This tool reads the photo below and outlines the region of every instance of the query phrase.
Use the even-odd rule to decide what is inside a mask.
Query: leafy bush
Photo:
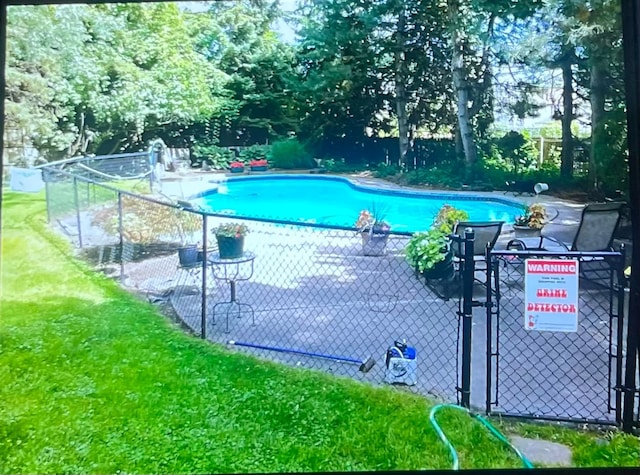
[[[401,167],[397,165],[393,165],[385,163],[381,163],[376,166],[374,173],[374,176],[378,178],[385,178],[391,176],[397,175],[402,171]]]
[[[503,158],[510,161],[516,174],[521,170],[530,166],[535,163],[536,157],[536,152],[531,141],[522,134],[515,131],[510,131],[498,140],[496,144]]]
[[[431,269],[439,262],[444,260],[450,248],[450,244],[448,235],[452,233],[454,227],[458,221],[468,220],[469,216],[467,212],[456,208],[448,204],[444,204],[440,209],[433,222],[431,228],[426,232],[415,233],[410,239],[405,251],[405,256],[408,263],[420,273]]]
[[[447,235],[436,229],[432,229],[426,232],[415,233],[408,242],[406,249],[406,259],[412,268],[421,273],[431,269],[439,262],[443,261],[446,257],[449,245]]]
[[[435,187],[450,188],[458,188],[463,181],[464,177],[464,170],[460,163],[455,164],[452,162],[444,162],[427,169],[412,170],[402,175],[402,177],[399,181],[403,184],[412,185],[427,185]]]
[[[122,205],[126,212],[123,221],[124,226],[123,235],[128,242],[139,244],[145,244],[161,242],[172,242],[179,238],[181,244],[196,242],[201,235],[200,231],[202,220],[200,216],[174,207],[156,204],[125,195],[122,199]],[[114,204],[105,207],[94,214],[92,224],[100,228],[109,235],[117,235],[119,230],[118,207]]]
[[[235,160],[235,153],[230,149],[211,144],[203,143],[201,144],[197,144],[192,148],[191,161],[193,167],[201,167],[203,163],[206,163],[214,169],[226,169],[231,162]]]
[[[444,204],[440,209],[434,220],[432,227],[446,234],[451,234],[457,222],[461,221],[465,221],[469,219],[469,215],[466,211],[458,209],[448,204]]]
[[[271,145],[251,145],[253,146],[246,147],[240,150],[239,155],[239,159],[244,162],[247,163],[253,160],[263,159],[267,157],[270,153],[271,149]]]
[[[284,169],[315,168],[316,164],[307,150],[297,139],[290,139],[282,141],[276,142],[271,146],[270,161],[274,167]]]

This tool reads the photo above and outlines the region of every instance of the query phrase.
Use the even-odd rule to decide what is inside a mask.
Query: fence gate
[[[601,252],[595,253],[498,250],[488,252],[487,285],[489,289],[487,311],[487,382],[486,413],[561,421],[615,424],[621,421],[621,395],[624,343],[626,339],[624,324],[625,291],[622,285],[624,256],[617,252]],[[533,267],[537,259],[554,260],[547,264],[578,263],[579,276],[553,274],[572,267]],[[576,313],[570,303],[577,302],[577,326],[573,327]],[[529,278],[525,274],[528,263]],[[577,296],[575,289],[576,280],[578,284]]]

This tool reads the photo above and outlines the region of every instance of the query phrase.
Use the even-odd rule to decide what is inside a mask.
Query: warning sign
[[[525,264],[525,301],[524,324],[526,330],[569,332],[576,332],[578,325],[579,262],[575,260],[545,259],[526,259]]]

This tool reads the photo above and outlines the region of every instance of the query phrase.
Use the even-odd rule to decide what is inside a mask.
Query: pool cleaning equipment
[[[364,360],[359,360],[354,358],[318,353],[304,351],[281,347],[260,345],[249,343],[230,340],[226,343],[230,345],[246,347],[279,352],[296,354],[339,362],[354,364],[358,365],[361,372],[366,373],[370,371],[375,364],[375,360],[370,356]]]
[[[433,407],[430,412],[429,419],[437,434],[441,441],[445,444],[451,455],[453,462],[452,470],[459,470],[459,461],[457,453],[455,449],[446,436],[436,421],[435,416],[437,412],[444,408],[449,408],[459,410],[465,412],[480,422],[499,440],[510,448],[520,459],[524,467],[528,469],[535,468],[531,462],[500,432],[484,418],[479,415],[471,413],[467,408],[452,404],[441,404]]]
[[[386,353],[385,364],[385,382],[391,384],[403,384],[412,386],[417,384],[417,358],[416,349],[407,345],[405,339],[395,341],[393,346],[389,347]]]

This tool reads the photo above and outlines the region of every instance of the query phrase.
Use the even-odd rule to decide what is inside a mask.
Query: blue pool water
[[[441,206],[446,203],[468,212],[471,221],[503,221],[512,223],[515,216],[522,213],[520,203],[504,199],[442,193],[383,189],[360,185],[341,177],[296,175],[270,175],[264,176],[231,178],[212,186],[212,189],[196,196],[192,201],[201,207],[212,212],[241,217],[249,217],[344,226],[353,226],[361,210],[374,208],[383,212],[385,221],[389,222],[393,231],[413,232],[427,230]]]

